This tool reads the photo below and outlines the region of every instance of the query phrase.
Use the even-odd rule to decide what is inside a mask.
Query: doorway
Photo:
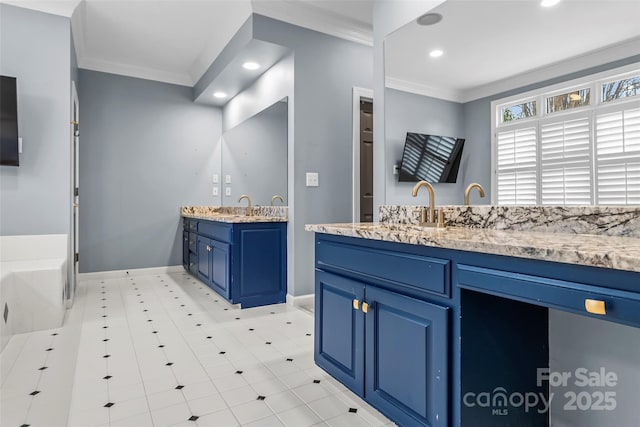
[[[369,89],[358,88],[354,87],[353,92],[353,206],[352,221],[357,222],[372,222],[374,218],[373,195],[373,91]]]
[[[361,99],[360,104],[360,171],[360,222],[373,222],[373,104],[372,100],[367,100]]]
[[[79,139],[80,135],[79,124],[79,100],[75,82],[72,82],[71,105],[71,198],[72,202],[71,211],[71,228],[70,243],[71,253],[70,262],[72,266],[70,272],[66,293],[67,298],[66,303],[67,307],[72,306],[75,294],[78,279],[79,267]]]

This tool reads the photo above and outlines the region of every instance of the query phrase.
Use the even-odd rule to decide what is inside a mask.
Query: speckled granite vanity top
[[[288,208],[285,206],[256,206],[252,207],[253,215],[248,216],[246,207],[197,206],[183,206],[181,209],[181,216],[189,218],[208,220],[227,223],[250,223],[273,222],[288,222]]]
[[[385,222],[373,223],[319,224],[305,226],[307,231],[362,238],[518,257],[640,272],[640,208],[602,208],[582,207],[570,208],[558,207],[532,208],[535,212],[523,216],[528,207],[511,207],[506,210],[502,207],[444,207],[450,216],[446,219],[447,228],[441,229],[422,227],[416,224],[418,217],[414,214],[420,207],[397,207],[381,206],[380,213]],[[504,224],[510,224],[509,229],[504,229]]]

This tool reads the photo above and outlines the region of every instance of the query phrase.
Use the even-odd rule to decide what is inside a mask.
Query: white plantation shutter
[[[523,128],[498,132],[497,137],[497,196],[498,204],[536,204],[537,200],[537,128],[532,126]]]
[[[589,117],[582,117],[578,119],[541,124],[540,134],[541,158],[541,203],[548,205],[588,205],[592,203],[590,122]]]
[[[491,102],[494,119],[492,123],[492,162],[494,168],[492,180],[492,202],[500,204],[585,205],[640,205],[640,85],[640,70],[635,65],[624,70],[617,69]],[[526,117],[515,117],[526,103],[545,107]],[[510,113],[509,120],[505,120],[507,109]]]
[[[601,114],[596,117],[596,133],[595,140],[597,189],[596,196],[597,204],[628,205],[640,205],[640,107],[606,114]]]

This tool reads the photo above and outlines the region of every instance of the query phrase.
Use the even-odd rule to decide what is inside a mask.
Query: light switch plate
[[[398,164],[394,164],[393,167],[393,175],[398,175],[399,171],[399,166]]]
[[[225,195],[227,196],[231,196],[231,187],[226,187],[225,190]]]
[[[213,174],[212,178],[212,182],[215,184],[217,184],[219,181],[219,175],[217,174]]]
[[[19,137],[18,140],[18,153],[21,154],[22,154],[23,150],[23,141],[22,137]]]
[[[219,194],[219,190],[218,186],[214,186],[213,189],[212,195],[214,196],[218,196]]]
[[[226,184],[230,184],[231,182],[231,175],[225,175],[225,182]]]
[[[306,186],[309,187],[318,187],[319,185],[319,173],[307,172],[306,175]]]

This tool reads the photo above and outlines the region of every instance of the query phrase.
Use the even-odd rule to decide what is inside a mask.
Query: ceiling
[[[252,12],[362,43],[372,44],[372,20],[373,0],[143,0],[0,0],[2,2],[64,16],[72,17],[73,34],[79,66],[83,68],[189,86],[196,83]]]
[[[637,21],[640,14],[640,1],[566,0],[551,8],[542,8],[539,1],[477,1],[448,0],[432,11],[443,14],[443,20],[434,26],[420,26],[414,21],[389,36],[385,42],[385,68],[388,86],[457,101],[466,101],[539,81],[545,69],[558,75],[558,64],[563,63],[563,72],[567,73],[640,53],[640,26]],[[439,58],[429,58],[429,51],[440,48],[445,53]],[[527,72],[534,80],[528,81]],[[571,62],[577,69],[571,69]]]

